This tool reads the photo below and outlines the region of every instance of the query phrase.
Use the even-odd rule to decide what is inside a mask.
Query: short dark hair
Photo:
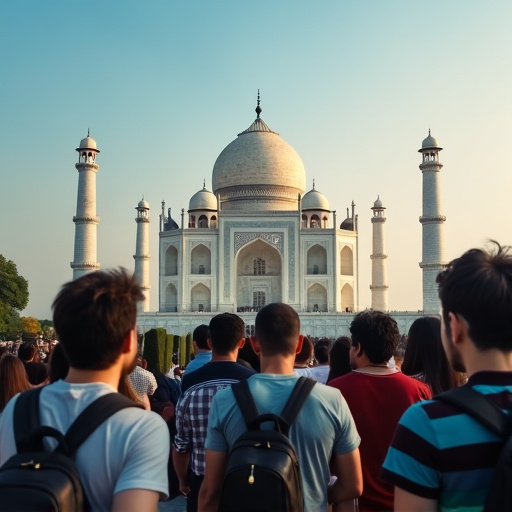
[[[219,314],[212,318],[209,325],[210,339],[212,347],[212,351],[219,355],[226,355],[236,349],[241,339],[245,337],[245,325],[243,320],[236,314],[226,312]]]
[[[208,325],[202,324],[195,328],[193,332],[193,341],[195,341],[199,349],[208,350],[210,348],[207,341],[210,337],[210,329]]]
[[[52,306],[54,327],[71,367],[79,369],[100,370],[109,368],[119,357],[124,339],[136,325],[137,309],[137,302],[144,300],[144,295],[134,276],[122,268],[118,270],[90,272],[73,281],[64,284],[54,301]]]
[[[387,362],[393,355],[400,338],[400,335],[396,321],[389,315],[379,311],[369,310],[357,314],[353,320],[350,327],[350,331],[352,335],[352,345],[355,347],[360,346],[372,364],[381,364]]]
[[[281,303],[273,303],[265,306],[258,312],[255,321],[255,335],[259,343],[262,352],[264,356],[287,355],[295,354],[300,333],[300,320],[296,311],[288,305]]]
[[[449,313],[462,316],[468,324],[468,333],[478,350],[482,351],[494,348],[505,352],[512,351],[512,257],[509,253],[511,247],[503,247],[495,241],[491,241],[494,247],[487,252],[480,249],[471,249],[458,258],[451,261],[445,270],[439,273],[436,280],[439,286],[439,297],[441,302],[444,321],[448,335],[450,331]]]
[[[329,361],[330,370],[328,375],[327,382],[333,379],[351,372],[350,359],[349,355],[351,344],[351,338],[344,336],[340,336],[335,342],[330,350]]]
[[[37,345],[35,341],[28,341],[21,344],[18,349],[18,358],[26,362],[31,360],[35,356],[38,351]]]
[[[330,344],[328,345],[321,342],[317,342],[314,347],[314,356],[317,362],[321,365],[325,365],[329,363]]]

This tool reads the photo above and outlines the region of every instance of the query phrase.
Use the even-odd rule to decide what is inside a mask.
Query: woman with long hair
[[[329,362],[330,370],[328,375],[327,382],[350,372],[351,370],[349,355],[351,344],[351,339],[345,335],[337,338],[330,351],[330,357]]]
[[[17,394],[23,391],[30,389],[32,386],[29,381],[23,363],[15,356],[6,352],[0,359],[0,413],[1,413],[10,399]]]
[[[459,374],[453,370],[443,348],[440,330],[441,323],[439,318],[426,316],[416,319],[410,327],[403,362],[400,369],[404,374],[418,379],[430,386],[434,395],[458,386],[461,382]]]

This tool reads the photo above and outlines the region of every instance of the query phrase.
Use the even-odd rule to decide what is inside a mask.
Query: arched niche
[[[192,249],[191,254],[191,274],[211,274],[211,250],[201,243]]]
[[[177,290],[175,286],[170,282],[165,289],[164,306],[164,310],[167,312],[177,312]]]
[[[165,256],[165,265],[164,274],[167,276],[178,275],[178,252],[175,246],[169,246],[166,251]]]
[[[341,251],[340,256],[340,275],[353,275],[353,253],[351,249],[346,245]]]
[[[258,239],[242,247],[236,257],[236,303],[238,311],[252,310],[256,308],[255,301],[259,303],[282,302],[282,261],[281,256],[277,249],[260,239]]]
[[[211,312],[211,292],[209,288],[203,284],[199,283],[194,286],[191,290],[191,311],[198,312]]]
[[[206,215],[201,215],[198,219],[198,228],[208,228],[208,219]]]
[[[316,244],[307,250],[307,274],[311,275],[314,274],[327,274],[327,253],[325,248],[318,244]]]
[[[324,286],[317,283],[315,283],[309,287],[307,293],[307,312],[328,312],[327,295],[327,291]]]
[[[210,223],[210,228],[215,229],[217,228],[217,218],[214,214],[211,218]]]
[[[342,311],[347,312],[354,312],[354,294],[353,289],[351,285],[347,283],[342,287],[341,294],[341,307]]]
[[[317,229],[321,228],[321,224],[320,219],[318,215],[315,214],[311,216],[310,225],[311,228],[313,229]]]

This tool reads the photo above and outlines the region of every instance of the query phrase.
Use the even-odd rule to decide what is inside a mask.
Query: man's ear
[[[212,349],[213,351],[212,346],[211,339],[209,338],[207,338],[207,344],[211,351]]]
[[[257,339],[255,336],[251,336],[250,339],[251,345],[255,354],[259,355],[261,352],[261,351],[258,340]]]
[[[238,349],[240,349],[244,347],[246,341],[245,337],[244,337],[240,339],[238,345]]]
[[[304,339],[304,335],[300,334],[299,335],[298,343],[296,349],[296,354],[297,354],[302,350]]]
[[[449,318],[451,335],[451,340],[453,344],[457,344],[461,342],[467,335],[467,323],[463,317],[455,313],[449,312],[448,314]]]
[[[123,340],[122,345],[121,353],[129,353],[132,348],[133,338],[131,337],[135,336],[135,340],[137,339],[135,329],[131,329],[127,334]]]

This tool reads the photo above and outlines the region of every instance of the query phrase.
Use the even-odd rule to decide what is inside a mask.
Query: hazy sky
[[[421,289],[421,176],[419,147],[430,129],[441,145],[443,214],[448,218],[445,227],[446,260],[493,237],[504,244],[511,244],[509,201],[512,191],[510,151],[512,136],[512,3],[508,0],[432,0],[425,2],[406,0],[329,0],[316,2],[295,0],[107,1],[5,1],[0,2],[0,253],[17,264],[19,273],[29,280],[30,301],[23,315],[50,318],[52,301],[61,284],[71,279],[78,175],[76,148],[89,127],[99,146],[97,181],[98,259],[103,269],[121,265],[133,270],[136,232],[135,207],[143,195],[150,205],[152,311],[158,308],[158,216],[163,198],[179,224],[180,211],[205,181],[210,191],[213,165],[223,148],[254,121],[257,89],[261,90],[262,119],[300,153],[306,169],[308,191],[314,178],[318,189],[326,195],[340,222],[353,199],[359,216],[360,308],[371,304],[371,208],[378,194],[387,208],[386,236],[390,309],[415,310],[422,308]]]

